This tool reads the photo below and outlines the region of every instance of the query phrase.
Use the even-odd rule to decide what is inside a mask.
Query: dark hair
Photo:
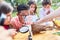
[[[6,18],[1,16],[3,15],[2,14],[7,14],[13,10],[12,6],[7,4],[6,2],[6,4],[2,3],[0,3],[1,4],[0,7],[0,25],[4,25],[4,22]],[[7,15],[5,15],[5,16],[6,16]]]
[[[35,5],[35,9],[34,13],[36,13],[37,6],[35,2],[34,1],[30,1],[27,3],[30,7],[31,4],[34,4]]]
[[[49,5],[47,4],[51,5],[51,4],[50,0],[43,0],[42,3],[43,7],[45,5]]]
[[[7,14],[8,13],[12,11],[13,11],[13,8],[10,4],[6,3],[2,3],[4,2],[0,3],[0,16],[1,14],[2,13]]]
[[[18,5],[17,10],[19,14],[22,10],[28,10],[29,8],[29,6],[25,4],[22,4]]]
[[[10,12],[11,12],[11,8],[6,5],[2,5],[1,8],[1,12],[6,14]]]

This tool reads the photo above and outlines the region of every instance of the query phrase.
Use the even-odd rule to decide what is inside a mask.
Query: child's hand
[[[16,33],[16,29],[9,29],[8,31],[11,36],[12,36],[16,35],[17,31]]]
[[[2,27],[4,26],[0,26],[0,40],[12,40],[12,38],[9,34],[8,30],[6,30]]]
[[[48,10],[47,15],[50,14],[50,10],[49,12]]]
[[[48,15],[50,13],[50,9],[48,9],[44,12]]]

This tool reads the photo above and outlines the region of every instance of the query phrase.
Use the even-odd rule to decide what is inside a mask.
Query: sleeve
[[[42,9],[40,9],[39,14],[39,18],[43,18],[44,16]]]
[[[4,23],[5,19],[3,17],[0,22],[0,25],[4,25]]]
[[[18,29],[22,27],[22,23],[19,22],[18,24],[17,20],[13,19],[11,19],[11,22],[10,22],[13,27],[14,28]]]

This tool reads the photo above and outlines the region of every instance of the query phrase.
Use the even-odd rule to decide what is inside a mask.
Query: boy
[[[40,9],[39,16],[40,19],[45,17],[47,15],[54,11],[51,7],[51,2],[47,0],[43,0],[42,3],[43,7]],[[51,25],[52,22],[47,22],[44,24],[48,25],[46,24]]]
[[[25,24],[24,21],[26,20],[24,20],[27,15],[28,15],[28,11],[29,7],[27,5],[23,4],[19,5],[17,8],[17,12],[18,12],[16,17],[12,18],[11,20],[11,24],[13,27],[14,28],[18,30]]]

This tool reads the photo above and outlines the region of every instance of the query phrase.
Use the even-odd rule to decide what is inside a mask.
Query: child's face
[[[29,11],[27,10],[22,10],[18,15],[19,17],[24,16],[25,16],[29,15]]]
[[[23,10],[16,16],[18,16],[20,21],[22,22],[20,23],[24,23],[25,16],[29,15],[29,14],[28,10]]]
[[[47,9],[45,10],[50,9],[51,5],[44,5],[44,9]]]
[[[36,5],[35,7],[35,4],[31,4],[30,7],[30,12],[33,13],[34,13]]]
[[[27,16],[29,14],[28,10],[22,10],[20,13],[21,16]]]
[[[6,18],[4,22],[4,25],[9,25],[11,20],[11,13],[13,12],[10,12],[6,14]]]

